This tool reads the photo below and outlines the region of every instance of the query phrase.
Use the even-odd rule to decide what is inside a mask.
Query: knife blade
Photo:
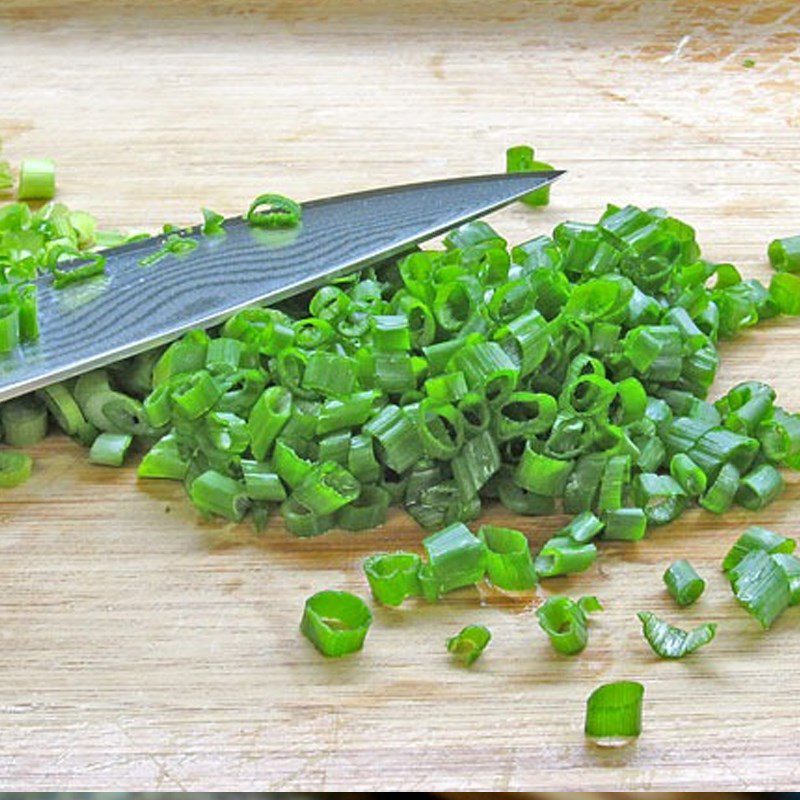
[[[302,223],[295,229],[273,230],[252,227],[240,216],[225,221],[225,236],[204,236],[198,226],[184,233],[198,244],[189,254],[170,256],[147,268],[139,262],[163,248],[164,234],[104,251],[107,274],[55,291],[49,275],[38,279],[40,337],[0,357],[0,402],[170,341],[193,328],[213,326],[246,306],[276,302],[345,274],[402,253],[414,245],[458,225],[491,212],[560,177],[561,171],[477,176],[404,185],[304,202]]]

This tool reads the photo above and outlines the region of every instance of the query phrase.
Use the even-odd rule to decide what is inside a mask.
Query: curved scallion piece
[[[2,449],[0,452],[0,488],[11,488],[20,485],[29,479],[32,472],[33,460],[26,454],[14,450]]]
[[[324,656],[336,658],[361,650],[372,622],[372,614],[362,599],[348,592],[325,590],[317,593],[306,600],[300,627],[303,634]]]
[[[378,528],[386,521],[391,498],[388,492],[380,486],[369,486],[362,486],[358,497],[338,510],[336,517],[336,525],[344,530],[353,531],[360,531]]]
[[[300,204],[280,194],[268,193],[257,196],[252,202],[244,218],[251,226],[266,228],[288,228],[295,227],[300,223],[302,216],[302,210]]]
[[[607,511],[603,514],[604,532],[603,537],[607,540],[630,541],[639,541],[645,537],[648,522],[648,518],[645,510],[638,508],[621,508]]]
[[[37,391],[37,395],[43,402],[61,430],[69,436],[76,436],[81,429],[87,423],[75,399],[65,383],[45,387]]]
[[[689,562],[685,560],[679,560],[670,565],[663,575],[663,579],[669,593],[680,607],[690,606],[701,596],[705,589],[706,583],[698,574]]]
[[[632,681],[619,681],[602,685],[593,691],[587,700],[585,727],[585,734],[598,744],[613,746],[639,736],[642,728],[642,708],[644,693],[643,684]]]
[[[139,465],[137,472],[138,477],[145,478],[176,480],[184,480],[188,470],[188,464],[181,454],[174,434],[170,433],[164,436],[150,448],[143,458]]]
[[[511,173],[545,171],[552,170],[552,166],[544,162],[536,161],[534,155],[534,149],[526,144],[507,148],[506,155],[506,172]],[[520,201],[530,206],[537,207],[549,205],[550,186],[547,185],[523,196]]]
[[[690,631],[686,631],[668,624],[651,612],[638,612],[637,616],[642,623],[643,635],[652,649],[659,657],[667,659],[680,659],[694,652],[714,639],[717,625],[713,623],[706,623],[696,627]]]
[[[583,597],[577,602],[565,596],[555,596],[549,598],[537,609],[536,613],[540,626],[548,636],[554,649],[563,655],[575,655],[585,649],[588,639],[588,614],[604,610],[595,597]]]
[[[479,529],[478,537],[486,548],[486,561],[488,578],[492,584],[498,588],[509,591],[520,591],[536,586],[537,578],[527,538],[521,531],[492,525],[484,525]]]
[[[423,595],[418,573],[422,562],[418,554],[405,552],[381,553],[370,556],[364,562],[363,568],[373,595],[379,603],[389,606],[398,606],[409,597]]]
[[[491,633],[487,627],[480,625],[470,625],[465,627],[456,635],[447,640],[447,649],[459,663],[466,667],[472,665],[481,655],[491,640]]]
[[[759,623],[763,629],[768,629],[782,612],[790,605],[792,594],[789,580],[785,571],[766,550],[756,549],[750,551],[733,567],[727,573],[734,595],[739,602]]]

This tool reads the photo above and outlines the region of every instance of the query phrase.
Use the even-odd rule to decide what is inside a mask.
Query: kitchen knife
[[[297,228],[274,230],[252,227],[240,216],[225,221],[225,235],[205,237],[197,226],[184,233],[199,245],[185,255],[171,255],[146,268],[141,261],[162,249],[164,234],[105,251],[106,274],[55,291],[49,274],[38,278],[40,337],[0,357],[0,402],[170,341],[189,329],[215,325],[243,307],[273,302],[400,253],[459,224],[487,214],[558,178],[562,171],[489,175],[412,184],[304,202],[302,222]]]

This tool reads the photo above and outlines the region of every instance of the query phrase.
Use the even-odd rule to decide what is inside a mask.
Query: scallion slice
[[[549,598],[537,609],[536,613],[540,626],[548,636],[554,649],[563,655],[575,655],[585,649],[588,639],[588,614],[604,610],[596,597],[583,597],[577,602],[565,596],[554,596]]]
[[[372,614],[362,599],[348,592],[325,590],[317,593],[306,600],[300,627],[301,631],[323,656],[336,658],[361,650],[372,622]]]
[[[642,708],[644,693],[643,684],[632,681],[619,681],[602,685],[593,691],[587,700],[585,727],[585,735],[601,745],[616,745],[639,736],[642,728]]]
[[[470,666],[479,658],[491,640],[491,633],[487,627],[480,625],[468,625],[457,634],[447,640],[447,650],[453,655],[454,659],[464,666]]]
[[[521,531],[492,525],[483,525],[477,535],[486,548],[486,562],[488,578],[493,585],[503,590],[516,591],[528,589],[536,585],[537,579],[527,537]]]
[[[663,576],[668,591],[678,605],[684,607],[693,604],[702,594],[707,584],[697,573],[690,563],[685,560],[678,560],[668,567]]]
[[[710,642],[714,639],[717,627],[715,623],[706,623],[688,631],[670,625],[651,612],[638,612],[638,617],[642,623],[643,635],[652,649],[659,657],[667,659],[680,659],[692,653]]]

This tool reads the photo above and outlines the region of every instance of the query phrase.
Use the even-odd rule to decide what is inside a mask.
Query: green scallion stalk
[[[585,735],[601,745],[615,745],[639,736],[642,728],[642,708],[644,693],[644,685],[633,681],[619,681],[602,685],[593,691],[587,701],[585,728]]]
[[[568,525],[561,529],[558,535],[560,537],[566,536],[578,543],[584,544],[591,541],[601,533],[605,524],[590,511],[584,511],[574,517]]]
[[[588,614],[604,610],[596,597],[583,597],[577,602],[565,596],[554,596],[549,598],[537,609],[536,613],[540,626],[548,636],[554,649],[563,655],[575,655],[585,649],[588,639]]]
[[[738,503],[749,510],[760,510],[773,501],[782,491],[784,487],[784,480],[776,468],[768,464],[762,464],[741,478],[735,497]]]
[[[678,560],[668,567],[664,574],[663,579],[669,593],[679,606],[684,607],[693,604],[702,594],[707,584],[697,573],[690,563],[685,560]]]
[[[637,616],[642,623],[644,637],[652,649],[660,658],[671,659],[681,659],[707,644],[714,639],[717,627],[715,623],[706,623],[688,631],[670,625],[651,612],[638,612]]]
[[[362,599],[347,592],[325,590],[317,593],[306,600],[300,627],[302,633],[324,656],[337,658],[361,650],[372,622],[372,614]]]
[[[472,665],[481,655],[491,640],[491,632],[483,625],[470,625],[465,627],[457,634],[447,640],[447,649],[459,663],[466,667]]]
[[[212,470],[208,470],[195,478],[190,487],[190,497],[195,506],[204,513],[221,516],[237,522],[242,519],[250,506],[250,500],[243,485],[237,481],[223,474]]]

